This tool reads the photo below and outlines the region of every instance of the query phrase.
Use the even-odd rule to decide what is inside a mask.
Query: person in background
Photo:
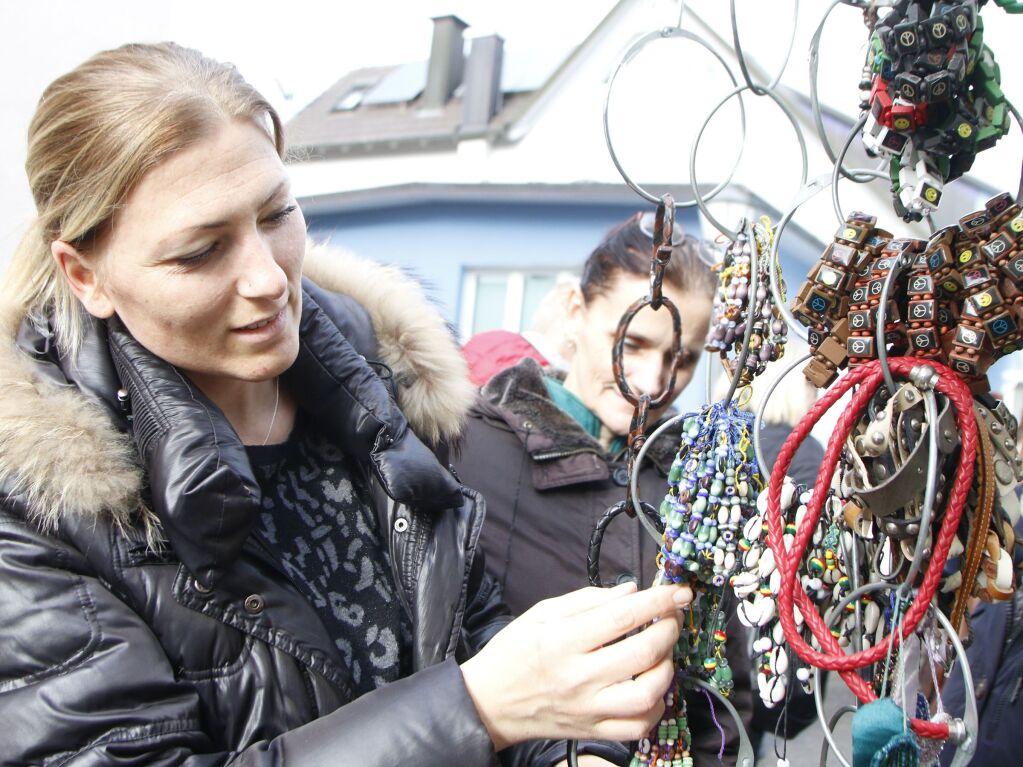
[[[514,365],[527,356],[535,359],[542,368],[563,371],[567,370],[567,360],[572,351],[566,337],[563,321],[567,310],[567,301],[577,280],[568,276],[559,279],[555,286],[542,298],[531,319],[529,329],[520,334],[500,329],[482,331],[472,336],[461,348],[469,366],[470,379],[475,386],[483,386],[498,372]]]
[[[594,526],[609,506],[622,501],[627,491],[626,440],[634,409],[618,391],[611,363],[615,331],[626,308],[649,291],[649,266],[653,243],[653,215],[635,215],[613,229],[586,260],[579,285],[571,291],[563,321],[571,348],[568,371],[563,375],[544,369],[529,357],[499,373],[484,386],[473,409],[455,468],[462,480],[481,489],[487,499],[487,517],[480,537],[490,570],[502,586],[513,613],[525,612],[538,602],[572,590],[587,582],[587,549]],[[700,257],[698,243],[676,225],[671,258],[665,271],[663,292],[681,311],[684,351],[675,382],[675,396],[689,383],[706,340],[716,278]],[[625,340],[624,372],[635,393],[656,395],[670,379],[672,326],[668,311],[644,309],[635,316]],[[601,552],[601,579],[607,583],[653,583],[658,545],[635,520],[622,516],[607,529]],[[680,430],[673,430],[652,443],[639,477],[642,497],[657,509],[666,489],[666,476],[679,444]],[[688,695],[696,764],[716,764],[722,741],[704,696]],[[748,723],[752,708],[748,658],[740,623],[732,621],[737,636],[727,644],[737,686],[732,699]],[[664,408],[649,415],[651,432],[668,414]],[[716,719],[728,728],[731,719],[719,708]],[[733,759],[738,738],[731,731],[728,746]]]
[[[765,481],[787,437],[817,400],[818,390],[800,373],[801,368],[791,372],[774,388],[763,414],[763,422],[759,437],[759,446],[765,462]],[[755,414],[759,412],[764,398],[780,373],[794,357],[800,356],[799,343],[790,339],[786,345],[785,354],[780,360],[769,364],[763,374],[754,378],[748,390],[740,387],[734,395],[741,408]],[[789,476],[798,484],[813,486],[824,454],[824,448],[813,435],[808,435],[797,451],[790,466]],[[716,392],[719,398],[727,393],[729,382],[727,374],[723,372],[716,386]]]
[[[456,481],[444,459],[471,398],[463,358],[417,287],[392,270],[307,250],[305,224],[282,161],[286,148],[278,114],[232,67],[170,43],[127,46],[98,54],[46,88],[31,124],[26,168],[38,215],[4,276],[0,314],[0,674],[0,764],[86,765],[406,765],[427,766],[511,764],[553,765],[566,759],[562,738],[639,738],[660,717],[687,588],[581,590],[543,602],[513,622],[475,544],[483,513],[480,495]],[[594,765],[628,758],[621,744],[588,742],[582,748]]]

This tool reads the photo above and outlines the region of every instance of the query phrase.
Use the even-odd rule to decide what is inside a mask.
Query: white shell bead
[[[763,578],[767,577],[776,569],[774,553],[770,548],[767,548],[761,555],[757,566],[759,574]]]
[[[731,582],[733,590],[738,598],[744,598],[758,589],[760,585],[760,580],[756,573],[752,572],[742,572],[735,575]]]
[[[751,569],[757,567],[760,557],[761,557],[762,547],[758,546],[753,546],[744,554],[743,561],[744,567]]]
[[[776,671],[779,675],[785,674],[789,666],[788,657],[784,648],[781,647],[777,648],[774,664]]]
[[[795,495],[795,487],[790,481],[786,481],[783,486],[781,493],[781,505],[782,509],[786,509],[790,507]]]
[[[773,627],[772,632],[773,638],[775,644],[781,644],[785,641],[784,630],[780,622]]]

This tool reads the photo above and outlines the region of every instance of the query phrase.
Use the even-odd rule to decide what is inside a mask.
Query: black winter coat
[[[517,615],[539,601],[588,585],[587,550],[594,526],[607,509],[625,498],[628,474],[624,460],[616,460],[569,415],[557,407],[549,397],[539,364],[528,358],[494,376],[484,387],[472,410],[455,466],[461,481],[479,490],[488,499],[488,515],[480,538],[489,570],[497,579],[513,612]],[[637,521],[621,515],[606,529],[600,553],[600,577],[604,584],[635,578],[642,588],[653,582],[658,545]],[[666,477],[679,443],[679,431],[666,434],[651,445],[639,477],[640,497],[657,509],[667,489]],[[746,631],[734,618],[728,624],[727,654],[736,686],[731,699],[748,729],[752,716],[752,693]],[[721,740],[704,695],[692,693],[686,695],[697,767],[716,764]],[[734,764],[739,732],[725,710],[719,707],[714,714],[727,733],[726,763]]]
[[[445,370],[464,371],[443,325],[418,294],[403,295],[394,311],[372,291],[383,285],[390,299],[403,290],[399,276],[350,261],[333,269],[360,290],[369,313],[353,300],[305,283],[299,359],[283,378],[298,400],[353,459],[369,489],[390,551],[394,580],[414,628],[414,675],[353,700],[346,665],[313,608],[250,532],[261,497],[242,445],[220,411],[172,367],[136,343],[117,320],[92,324],[77,367],[60,358],[46,326],[22,321],[16,344],[0,352],[0,761],[5,765],[452,765],[487,765],[495,758],[492,744],[466,690],[457,663],[474,652],[511,619],[475,550],[483,512],[480,495],[462,487],[412,429],[388,388],[365,358],[389,360],[421,433],[443,439],[458,421],[458,381],[444,383]],[[563,757],[563,745],[534,742],[503,752],[505,762],[549,764]],[[7,311],[5,327],[13,336],[18,314]],[[413,351],[392,344],[400,334]]]

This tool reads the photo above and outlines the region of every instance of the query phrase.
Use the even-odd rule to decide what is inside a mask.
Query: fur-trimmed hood
[[[120,527],[130,524],[141,510],[142,474],[133,442],[111,417],[111,403],[91,400],[49,365],[33,359],[15,346],[22,320],[22,308],[0,304],[0,393],[0,489],[22,498],[41,527],[52,529],[69,514],[85,520],[109,514]],[[446,324],[427,300],[420,286],[400,270],[360,259],[341,250],[309,244],[304,274],[321,288],[350,297],[367,311],[373,327],[379,358],[394,374],[399,404],[413,430],[427,443],[456,440],[474,395],[463,358]]]

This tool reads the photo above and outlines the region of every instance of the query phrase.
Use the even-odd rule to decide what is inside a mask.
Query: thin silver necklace
[[[275,378],[275,402],[272,417],[265,437],[261,445],[265,445],[267,444],[272,432],[278,410],[279,400],[279,376]]]

